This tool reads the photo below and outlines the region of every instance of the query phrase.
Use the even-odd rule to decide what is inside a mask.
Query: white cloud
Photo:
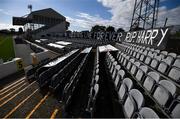
[[[81,30],[90,29],[92,25],[98,24],[103,25],[107,25],[105,26],[111,25],[117,28],[121,27],[127,30],[129,30],[130,25],[132,17],[133,12],[134,2],[133,0],[96,0],[99,2],[105,7],[109,9],[108,12],[110,12],[112,15],[113,16],[109,19],[104,19],[98,15],[90,15],[87,13],[79,13],[77,14],[76,18],[67,17],[71,24],[71,27],[75,28],[75,27],[79,28],[75,30]],[[161,6],[159,9],[159,15],[158,26],[162,26],[163,25],[166,18],[167,16],[168,18],[167,26],[168,25],[175,25],[180,24],[180,20],[179,22],[180,17],[179,12],[180,14],[180,7],[174,8],[169,10],[165,7],[167,6]],[[167,0],[165,0],[160,0],[160,2],[163,2]]]
[[[21,26],[14,26],[10,24],[4,23],[0,23],[0,29],[8,29],[13,28],[17,31],[19,30],[17,29]]]
[[[67,21],[71,22],[70,23],[70,29],[73,30],[81,31],[82,30],[90,30],[92,26],[93,26],[97,24],[101,25],[105,25],[109,23],[111,21],[102,18],[98,15],[92,16],[86,13],[83,13],[81,12],[77,14],[76,17],[78,18],[74,18],[67,16],[66,15]]]

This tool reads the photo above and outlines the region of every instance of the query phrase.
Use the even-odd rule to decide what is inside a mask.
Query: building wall
[[[64,34],[66,31],[66,21],[63,22],[52,27],[46,30],[42,31],[38,33],[37,33],[35,37],[37,38],[41,38],[42,35],[46,35],[45,36],[48,34],[52,34],[50,35],[57,34],[61,35]]]

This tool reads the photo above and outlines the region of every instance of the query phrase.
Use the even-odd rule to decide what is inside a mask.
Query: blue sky
[[[97,24],[107,25],[105,26],[112,25],[116,27],[116,28],[121,27],[125,28],[123,29],[128,29],[132,14],[133,4],[134,4],[134,0],[0,0],[0,29],[5,28],[9,28],[13,27],[12,24],[12,16],[22,16],[30,12],[27,8],[27,4],[32,4],[33,8],[33,10],[37,10],[47,8],[52,8],[54,9],[63,15],[67,17],[67,19],[71,24],[70,29],[73,30],[79,30],[77,31],[89,29],[94,25]],[[180,0],[161,0],[160,5],[160,14],[159,12],[160,23],[167,17],[169,17],[169,25],[176,24],[180,24],[179,20],[180,18],[178,14],[180,13]]]

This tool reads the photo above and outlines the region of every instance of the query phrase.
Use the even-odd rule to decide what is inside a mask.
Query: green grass
[[[10,60],[15,57],[14,49],[13,44],[12,35],[4,35],[0,34],[0,59],[3,59],[4,62]]]

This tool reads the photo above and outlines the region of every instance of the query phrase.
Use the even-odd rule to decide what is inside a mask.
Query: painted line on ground
[[[39,107],[48,97],[50,93],[48,92],[40,101],[34,108],[26,117],[26,119],[29,119],[32,115]]]
[[[14,95],[10,98],[1,104],[0,103],[0,107],[1,107],[5,104],[11,100],[19,94],[31,86],[35,83],[35,81],[22,90]]]
[[[4,88],[0,90],[0,92],[1,92],[15,84],[19,82],[24,79],[26,78],[24,77],[16,81]]]
[[[1,98],[0,97],[0,101],[12,94],[21,88],[26,84],[28,83],[25,83],[19,87],[8,94]]]
[[[4,91],[5,92],[0,93],[0,95],[2,95],[12,89],[16,87],[25,81],[25,80],[22,81],[16,84]]]
[[[7,118],[14,112],[22,105],[31,97],[40,89],[36,89],[35,91],[31,93],[32,94],[27,97],[15,107],[3,118],[5,119]]]
[[[55,109],[52,114],[50,118],[51,119],[55,119],[55,117],[56,115],[59,110],[57,109]]]

